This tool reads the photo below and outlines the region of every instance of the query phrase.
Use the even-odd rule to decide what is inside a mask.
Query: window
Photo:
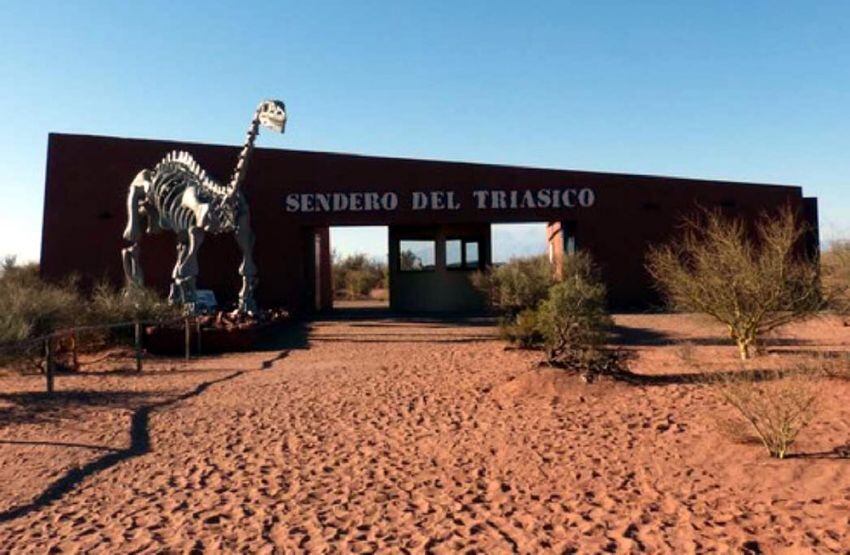
[[[450,269],[459,269],[463,267],[463,253],[462,249],[463,243],[460,239],[452,239],[446,241],[446,267]]]
[[[435,241],[431,240],[399,240],[399,267],[400,271],[430,271],[435,269]]]
[[[464,262],[464,266],[469,269],[475,269],[479,268],[479,245],[478,241],[465,241]]]
[[[446,241],[446,267],[449,269],[458,269],[473,270],[480,268],[479,249],[479,240],[450,239]]]

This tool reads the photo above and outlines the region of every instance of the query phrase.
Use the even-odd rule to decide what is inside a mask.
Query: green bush
[[[601,348],[607,337],[607,331],[613,323],[606,309],[606,289],[601,280],[600,273],[589,254],[581,252],[565,257],[561,270],[556,274],[546,256],[513,259],[507,264],[476,275],[474,280],[475,285],[487,294],[493,307],[503,312],[500,328],[501,337],[525,349],[542,345],[546,352],[549,362],[584,372],[598,373],[611,359]]]
[[[607,337],[607,330],[614,324],[606,309],[606,289],[602,283],[589,277],[590,274],[577,273],[550,287],[547,299],[542,303],[537,311],[537,327],[543,339],[543,343],[549,362],[576,365],[584,369],[593,364],[600,355],[600,347],[604,344]]]
[[[472,279],[473,284],[485,294],[491,306],[510,317],[514,317],[524,310],[535,309],[546,297],[555,277],[549,259],[545,256],[514,258],[504,264],[473,274]]]
[[[540,343],[542,339],[538,324],[537,311],[533,309],[525,309],[514,317],[504,317],[500,320],[499,327],[501,338],[506,340],[513,344],[526,349],[531,348]]]
[[[564,256],[561,271],[561,279],[566,281],[572,278],[579,278],[592,283],[600,283],[602,280],[600,270],[589,253],[582,251],[577,252]]]

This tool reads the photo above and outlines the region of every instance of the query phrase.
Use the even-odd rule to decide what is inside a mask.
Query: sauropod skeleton
[[[260,126],[283,134],[285,128],[286,114],[284,103],[278,100],[265,100],[257,107],[248,129],[245,143],[240,153],[232,177],[226,185],[222,185],[205,172],[188,152],[174,151],[165,156],[154,168],[140,171],[130,185],[127,201],[128,221],[123,237],[132,244],[121,251],[125,275],[129,284],[142,285],[144,277],[140,264],[140,242],[145,224],[147,234],[169,229],[177,234],[177,259],[172,274],[169,301],[187,306],[191,311],[195,311],[197,274],[199,270],[197,255],[206,233],[234,233],[242,258],[239,272],[243,283],[239,293],[238,312],[251,314],[257,311],[254,293],[257,282],[257,269],[252,256],[254,237],[250,224],[250,210],[242,188],[248,164]]]

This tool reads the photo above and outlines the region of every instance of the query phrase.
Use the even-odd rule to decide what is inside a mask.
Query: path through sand
[[[827,450],[850,439],[850,383],[832,379],[821,416],[799,449],[824,456],[784,461],[768,460],[758,445],[735,443],[718,431],[713,413],[728,413],[706,386],[682,383],[637,386],[613,381],[587,385],[558,371],[535,368],[539,354],[504,349],[492,327],[397,321],[316,322],[307,348],[205,359],[188,371],[163,367],[138,375],[60,377],[61,400],[48,404],[24,393],[41,388],[38,378],[0,378],[0,545],[15,551],[124,552],[140,550],[278,552],[559,552],[691,552],[695,551],[840,552],[850,547],[850,461],[830,458]],[[673,363],[673,348],[652,339],[682,327],[648,317],[626,317],[619,322],[647,340],[636,369],[650,373]],[[728,346],[713,347],[724,362],[735,360]]]

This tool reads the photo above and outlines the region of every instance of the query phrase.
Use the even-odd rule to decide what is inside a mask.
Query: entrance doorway
[[[334,310],[389,310],[389,284],[388,255],[389,249],[388,228],[384,226],[338,226],[330,228],[332,304]]]

